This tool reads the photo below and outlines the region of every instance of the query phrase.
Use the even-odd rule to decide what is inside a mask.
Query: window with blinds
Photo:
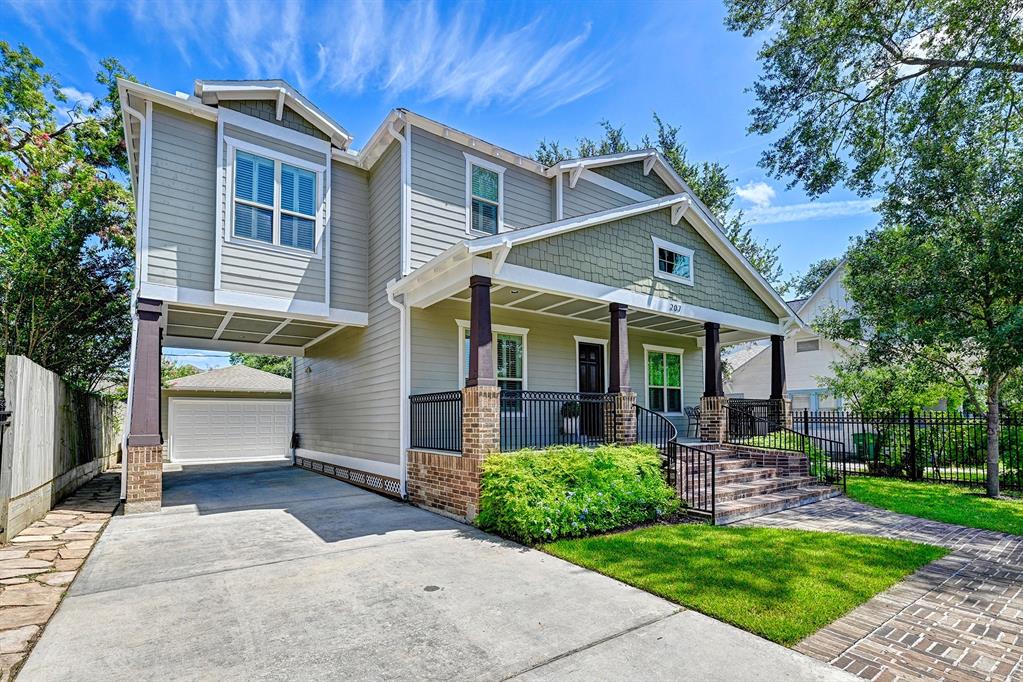
[[[499,227],[498,219],[500,190],[499,192],[500,175],[495,171],[472,164],[471,169],[471,230],[488,234],[497,234]]]
[[[309,170],[240,150],[235,151],[233,233],[236,237],[308,251],[315,251],[318,174]]]

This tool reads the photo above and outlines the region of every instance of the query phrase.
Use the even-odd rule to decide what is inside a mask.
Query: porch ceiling
[[[491,290],[491,304],[493,308],[535,313],[557,317],[604,323],[610,323],[609,305],[605,302],[597,302],[515,286],[495,285]],[[630,310],[628,314],[628,327],[694,337],[704,336],[703,323],[642,311]],[[471,294],[468,287],[449,298],[469,303]],[[722,326],[722,334],[735,331]]]
[[[300,355],[304,349],[323,337],[340,328],[339,325],[292,318],[285,315],[262,314],[205,308],[176,304],[168,304],[163,318],[166,336],[169,342],[178,345],[192,344],[203,349],[232,351],[247,346],[254,346],[251,351],[258,352],[259,347],[264,347],[267,354],[291,354]]]

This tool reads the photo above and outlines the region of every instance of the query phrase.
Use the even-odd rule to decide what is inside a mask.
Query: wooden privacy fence
[[[10,412],[9,424],[3,435],[0,473],[0,541],[5,541],[44,515],[58,502],[97,474],[117,461],[121,437],[121,410],[119,404],[108,398],[73,389],[52,372],[21,356],[7,356],[5,363],[4,397],[6,410]]]

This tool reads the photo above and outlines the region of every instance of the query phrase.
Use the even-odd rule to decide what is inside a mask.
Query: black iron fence
[[[800,431],[787,423],[780,401],[773,401],[777,407],[762,409],[753,408],[742,403],[762,401],[730,401],[726,407],[726,443],[806,454],[808,459],[809,474],[822,483],[845,486],[847,451],[842,441],[811,432],[808,428]]]
[[[695,448],[674,440],[669,443],[666,471],[667,483],[677,490],[689,513],[706,516],[713,522],[716,510],[715,503],[716,488],[715,483],[716,462],[714,452]]]
[[[615,442],[617,438],[616,427],[613,412],[615,396],[611,394],[502,390],[500,396],[500,439],[502,452],[514,451],[524,448],[542,448],[554,445],[575,445],[592,446]]]
[[[673,423],[662,415],[636,404],[635,409],[636,414],[637,442],[655,445],[663,457],[668,458],[670,443],[677,440],[677,429]]]
[[[847,453],[849,475],[864,475],[980,486],[985,484],[987,476],[987,425],[985,416],[933,411],[913,411],[878,413],[859,413],[840,411],[804,411],[794,412],[793,429],[808,435],[841,442]],[[1023,414],[1009,413],[1000,416],[998,468],[1001,488],[1023,493]]]
[[[410,396],[410,444],[411,448],[434,450],[446,452],[462,452],[462,391],[445,392],[414,395]]]

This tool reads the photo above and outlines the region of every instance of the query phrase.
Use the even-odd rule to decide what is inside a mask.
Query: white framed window
[[[226,136],[229,171],[228,241],[275,247],[320,257],[319,245],[325,219],[323,187],[326,167]]]
[[[656,237],[652,237],[653,244],[654,276],[660,278],[692,286],[694,285],[694,250],[686,247],[663,240]]]
[[[644,366],[647,409],[664,414],[681,414],[683,405],[682,380],[683,376],[682,363],[683,352],[681,349],[644,344],[645,358]]]
[[[492,325],[493,340],[492,345],[496,376],[499,388],[506,390],[527,390],[526,376],[527,362],[527,336],[530,329],[501,325]],[[459,386],[463,386],[468,372],[470,348],[469,340],[470,322],[465,320],[457,320],[459,339]]]
[[[466,230],[468,234],[493,235],[503,231],[503,176],[505,168],[484,159],[464,153],[466,161]]]
[[[814,339],[796,341],[796,353],[820,351],[820,341],[818,337]]]

